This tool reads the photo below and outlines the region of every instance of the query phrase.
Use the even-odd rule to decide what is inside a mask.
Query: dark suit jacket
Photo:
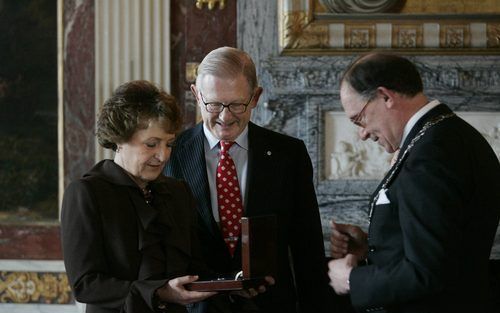
[[[439,105],[421,118],[412,130],[403,145],[399,156],[402,162],[388,186],[387,195],[390,203],[375,205],[369,229],[369,242],[368,265],[353,269],[350,276],[351,292],[351,301],[358,311],[374,311],[378,308],[390,312],[485,312],[488,290],[488,259],[499,220],[500,208],[500,167],[498,159],[482,135],[457,116],[448,118],[429,128],[404,157],[403,152],[425,123],[439,115],[452,113],[446,105]]]
[[[312,177],[312,165],[304,143],[300,140],[271,131],[250,123],[248,134],[249,138],[247,196],[247,204],[244,210],[244,216],[254,216],[274,214],[278,217],[278,271],[275,278],[276,282],[267,292],[256,297],[255,301],[262,312],[296,312],[296,301],[298,300],[302,312],[322,312],[330,309],[327,304],[329,291],[322,232],[319,213]],[[167,174],[187,181],[195,196],[199,215],[199,229],[204,258],[210,268],[220,274],[241,270],[241,249],[239,245],[232,259],[229,254],[212,213],[204,152],[204,136],[202,123],[179,136],[166,169]],[[290,250],[293,264],[293,269],[289,261]],[[296,291],[294,285],[294,277],[296,282]]]
[[[200,262],[200,252],[195,230],[196,216],[194,208],[194,201],[186,184],[162,175],[151,184],[153,195],[153,206],[147,205],[139,188],[123,169],[110,160],[106,160],[97,164],[82,178],[71,183],[65,191],[62,208],[61,223],[64,260],[69,280],[77,301],[87,303],[87,312],[153,312],[152,296],[155,290],[165,284],[168,279],[188,274],[193,274],[204,268]],[[183,306],[171,304],[168,311],[179,312],[186,312]]]

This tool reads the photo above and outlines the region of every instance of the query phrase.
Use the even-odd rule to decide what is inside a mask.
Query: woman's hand
[[[170,280],[163,286],[156,291],[159,298],[162,301],[184,305],[185,305],[201,301],[218,293],[215,292],[208,292],[190,291],[185,289],[184,285],[195,281],[199,278],[197,275],[187,275],[185,276],[179,277]]]

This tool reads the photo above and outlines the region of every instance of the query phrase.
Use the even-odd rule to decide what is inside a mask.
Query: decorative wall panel
[[[66,274],[64,272],[60,273],[37,272],[14,272],[0,271],[0,302],[5,303],[33,303],[56,304],[65,304],[74,303],[74,301]]]
[[[9,259],[11,260],[0,260],[0,312],[12,312],[12,313],[25,312],[75,313],[80,312],[84,312],[84,306],[76,302],[70,288],[62,261],[50,261]]]
[[[376,48],[389,48],[403,53],[436,54],[487,54],[500,52],[500,40],[498,36],[500,24],[500,0],[478,1],[477,6],[473,7],[450,1],[444,7],[441,0],[438,6],[429,3],[424,7],[413,1],[376,1],[314,0],[278,0],[278,14],[280,53],[284,55],[341,54],[363,51]],[[376,4],[379,7],[369,7]]]

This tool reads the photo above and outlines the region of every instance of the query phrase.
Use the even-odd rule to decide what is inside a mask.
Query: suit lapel
[[[263,206],[255,204],[260,203],[262,195],[263,195],[272,190],[273,175],[277,169],[273,167],[275,155],[273,155],[273,146],[266,135],[262,133],[260,127],[252,123],[249,123],[249,130],[248,173],[246,190],[248,190],[245,211],[245,216],[253,216],[266,213],[257,211]]]
[[[194,135],[183,144],[178,153],[178,158],[181,159],[185,166],[182,167],[183,175],[188,183],[196,199],[198,199],[198,211],[202,219],[211,233],[215,236],[221,236],[216,223],[213,217],[210,198],[210,193],[206,169],[206,164],[204,152],[204,136],[202,124],[196,126]]]
[[[445,105],[441,104],[432,109],[419,119],[410,132],[401,147],[400,152],[398,158],[394,163],[393,167],[400,162],[404,162],[406,160],[399,160],[408,156],[404,152],[410,143],[420,131],[427,122],[432,119],[439,115],[446,114],[453,112]],[[387,179],[393,170],[392,166],[385,176],[381,181],[375,191],[371,196],[371,202],[379,192],[383,184]],[[397,173],[395,173],[391,180],[393,180],[397,175]],[[401,165],[396,170],[399,172],[401,168]]]
[[[446,105],[442,104],[439,105],[432,109],[419,119],[415,125],[410,132],[402,146],[401,151],[405,151],[412,140],[429,120],[433,119],[440,115],[445,114],[452,113],[452,112]],[[402,153],[398,156],[401,158],[403,154],[404,153]]]

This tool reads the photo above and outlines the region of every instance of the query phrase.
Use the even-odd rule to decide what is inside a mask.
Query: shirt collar
[[[206,126],[204,122],[203,124],[203,128],[204,134],[208,142],[210,150],[212,150],[218,144],[220,140],[214,136]],[[248,150],[248,125],[247,125],[242,132],[236,139],[235,142],[242,148],[246,150]]]
[[[420,118],[422,117],[428,112],[432,109],[440,104],[439,100],[432,100],[432,101],[428,103],[418,110],[409,120],[405,126],[403,135],[402,139],[400,143],[400,147],[402,146],[405,141],[412,128],[413,128]]]

